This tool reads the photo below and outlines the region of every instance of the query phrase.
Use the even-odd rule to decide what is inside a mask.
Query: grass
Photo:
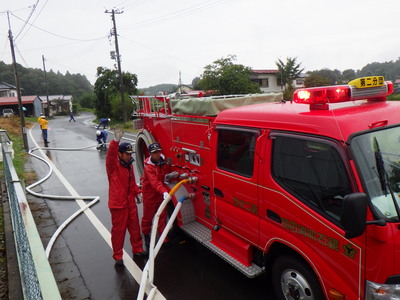
[[[6,130],[9,137],[13,144],[14,153],[14,157],[13,162],[15,169],[20,179],[27,181],[29,181],[36,176],[32,173],[25,171],[24,166],[28,158],[28,154],[24,149],[23,139],[20,121],[19,117],[11,117],[9,118],[0,118],[0,128]],[[25,118],[25,125],[27,129],[33,126],[33,122],[37,122],[37,118]]]
[[[400,94],[392,94],[388,96],[387,99],[387,100],[400,101]]]

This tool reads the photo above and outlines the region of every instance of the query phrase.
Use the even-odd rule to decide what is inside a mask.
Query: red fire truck
[[[386,96],[393,92],[393,85],[380,76],[357,79],[346,85],[301,89],[296,91],[293,101],[276,101],[269,103],[268,94],[254,102],[246,97],[171,99],[167,97],[135,97],[134,102],[142,104],[136,113],[140,118],[141,128],[136,140],[136,160],[139,173],[143,173],[143,161],[150,143],[158,140],[170,165],[199,179],[197,183],[187,184],[178,190],[173,201],[188,193],[195,193],[195,198],[184,202],[176,223],[180,228],[249,277],[254,277],[266,272],[270,273],[277,299],[400,299],[400,238],[400,102],[386,100]]]

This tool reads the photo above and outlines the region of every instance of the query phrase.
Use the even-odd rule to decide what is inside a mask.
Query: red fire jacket
[[[135,204],[135,197],[141,192],[136,183],[135,178],[133,167],[131,164],[128,169],[120,163],[118,156],[118,150],[119,142],[112,140],[109,147],[106,158],[106,169],[109,182],[109,195],[108,208],[123,208],[128,207],[128,203]]]
[[[170,165],[164,164],[160,167],[159,165],[155,165],[150,159],[149,156],[145,161],[144,173],[141,179],[142,186],[142,190],[143,198],[150,199],[150,200],[156,198],[159,202],[158,198],[165,192],[169,192],[164,183],[164,179],[166,174],[170,172]],[[165,157],[162,155],[163,159]]]

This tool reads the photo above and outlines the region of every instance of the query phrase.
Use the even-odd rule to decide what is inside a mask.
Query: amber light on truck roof
[[[328,109],[328,103],[336,103],[345,102],[364,99],[369,100],[386,100],[386,96],[393,92],[393,83],[389,81],[385,82],[382,76],[373,76],[371,77],[359,78],[350,82],[349,85],[327,86],[323,87],[307,88],[296,90],[293,97],[294,102],[306,104],[310,104],[312,109]]]

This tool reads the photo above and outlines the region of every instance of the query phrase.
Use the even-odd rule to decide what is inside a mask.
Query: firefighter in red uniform
[[[170,172],[170,166],[165,163],[165,158],[163,154],[161,154],[161,148],[158,143],[154,143],[149,146],[150,158],[149,156],[145,161],[144,173],[141,179],[143,202],[143,215],[141,225],[147,248],[147,250],[150,243],[150,235],[153,218],[162,202],[168,195],[168,190],[164,182],[165,180],[165,175]],[[166,225],[166,210],[164,210],[160,217],[157,230],[159,235],[161,235]]]
[[[113,251],[113,257],[117,265],[123,265],[123,247],[126,231],[129,231],[133,255],[144,255],[145,253],[143,249],[140,231],[138,213],[135,199],[141,192],[136,183],[132,164],[133,160],[132,155],[133,152],[132,145],[128,143],[119,143],[123,133],[119,128],[115,128],[114,140],[111,141],[106,158],[106,167],[109,184],[109,197],[108,206],[110,210],[112,222],[111,239]]]

